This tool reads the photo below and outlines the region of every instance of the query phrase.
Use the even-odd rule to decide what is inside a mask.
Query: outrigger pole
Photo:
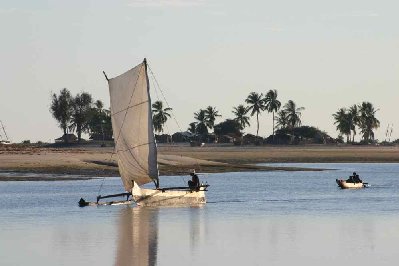
[[[128,198],[126,199],[127,201],[132,194],[127,192],[123,193],[115,194],[103,196],[99,195],[97,197],[97,203],[98,203],[100,199],[115,197],[125,196]]]
[[[79,207],[91,206],[106,205],[118,204],[123,203],[123,204],[128,203],[130,203],[129,198],[132,194],[127,192],[126,193],[122,193],[110,195],[103,196],[99,195],[98,194],[97,199],[95,203],[93,202],[88,202],[81,198],[78,203]],[[100,199],[115,197],[120,197],[122,196],[126,196],[126,201],[113,201],[109,202],[99,203]]]

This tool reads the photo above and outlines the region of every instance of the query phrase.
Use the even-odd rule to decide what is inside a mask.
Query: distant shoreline
[[[187,145],[172,145],[162,144],[158,146],[160,175],[187,175],[192,168],[199,172],[215,173],[226,172],[255,171],[319,171],[324,169],[315,169],[291,167],[257,166],[258,163],[352,163],[356,162],[391,163],[399,163],[399,146],[355,146],[349,145],[335,146],[317,145],[295,146],[244,146],[208,145],[204,147],[191,147]],[[30,145],[0,145],[0,181],[38,181],[81,180],[119,175],[114,155],[112,155],[113,147],[102,147],[90,145],[84,145],[59,148]],[[56,178],[45,176],[41,177],[40,174],[62,175]],[[12,176],[3,174],[5,172],[14,172]],[[35,173],[31,177],[25,173]],[[17,173],[22,173],[19,177]]]

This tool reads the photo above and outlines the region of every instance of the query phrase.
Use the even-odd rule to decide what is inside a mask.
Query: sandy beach
[[[210,145],[203,147],[191,147],[187,145],[159,145],[159,152],[158,161],[161,175],[186,175],[191,169],[195,169],[199,172],[229,172],[244,171],[309,170],[309,169],[285,167],[270,167],[256,166],[257,163],[305,162],[309,163],[316,162],[399,162],[399,146],[355,146],[351,145],[335,146],[316,145],[306,146],[226,146]],[[4,173],[12,172],[46,174],[72,175],[71,179],[108,176],[117,176],[118,172],[116,159],[113,153],[113,147],[103,147],[86,145],[64,148],[59,148],[30,145],[26,146],[20,145],[1,145],[0,150],[0,181],[15,180],[43,180],[38,174],[33,177],[15,174],[11,177]]]

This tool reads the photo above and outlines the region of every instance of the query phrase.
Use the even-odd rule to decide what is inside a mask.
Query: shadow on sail
[[[122,266],[141,265],[156,265],[158,244],[158,209],[154,208],[146,208],[128,207],[122,209],[120,215],[118,226],[117,250],[114,265]]]

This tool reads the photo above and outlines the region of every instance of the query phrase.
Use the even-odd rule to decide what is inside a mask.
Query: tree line
[[[259,115],[263,112],[272,113],[273,125],[273,140],[275,133],[275,129],[290,129],[293,133],[293,128],[301,126],[301,112],[306,108],[302,107],[298,107],[294,101],[290,99],[280,111],[281,103],[278,98],[278,94],[277,90],[270,90],[265,94],[256,92],[252,92],[244,99],[244,103],[232,108],[232,114],[235,116],[231,119],[228,119],[216,125],[215,124],[216,119],[222,116],[216,108],[217,107],[209,106],[194,113],[194,122],[191,122],[187,130],[193,134],[203,136],[208,134],[213,128],[215,133],[236,133],[237,131],[241,132],[248,126],[250,126],[250,116],[256,116],[257,129],[256,137],[259,137]],[[156,102],[156,105],[161,108],[153,108],[154,117],[162,116],[162,119],[154,119],[155,129],[159,132],[163,132],[163,126],[170,116],[171,108],[162,109],[162,103]],[[228,130],[223,130],[224,127]]]
[[[232,108],[233,117],[216,124],[216,120],[222,116],[215,106],[209,106],[194,113],[194,121],[190,123],[187,131],[194,135],[205,136],[209,134],[211,130],[217,135],[242,135],[243,130],[250,125],[250,117],[256,117],[256,138],[259,138],[259,115],[263,112],[272,113],[273,127],[272,139],[274,143],[275,132],[294,135],[305,130],[314,131],[314,128],[306,127],[299,129],[302,123],[301,118],[304,107],[298,107],[294,100],[289,100],[286,104],[282,105],[279,99],[277,90],[270,90],[265,93],[252,92],[245,98],[243,103]],[[101,100],[94,101],[92,96],[86,92],[79,93],[74,96],[64,87],[58,95],[54,92],[51,96],[50,112],[57,121],[65,136],[69,133],[76,132],[79,143],[82,138],[82,133],[88,133],[91,139],[102,140],[112,140],[111,111],[105,108]],[[364,102],[347,108],[341,108],[333,114],[334,122],[339,133],[339,138],[346,136],[348,142],[353,142],[359,128],[364,142],[374,141],[374,131],[381,124],[375,116],[377,111],[370,102]],[[152,105],[152,110],[154,130],[159,133],[163,133],[165,125],[171,115],[172,108],[164,106],[163,101],[155,101]]]
[[[64,88],[58,94],[54,93],[51,96],[51,100],[50,111],[52,115],[57,121],[59,126],[63,131],[64,135],[63,136],[65,142],[69,142],[68,134],[76,132],[79,143],[82,139],[82,133],[89,133],[91,139],[96,139],[111,140],[112,136],[111,115],[109,110],[105,109],[102,100],[93,101],[92,95],[84,91],[73,96],[68,89]]]
[[[379,120],[375,117],[375,113],[379,110],[374,108],[373,104],[369,102],[363,102],[359,105],[355,104],[347,108],[340,108],[337,112],[333,114],[334,122],[338,131],[339,131],[340,137],[346,136],[347,143],[351,142],[355,142],[354,138],[357,133],[356,129],[360,129],[362,136],[362,142],[369,143],[374,141],[374,131],[372,130],[379,128],[380,124]]]
[[[232,113],[234,116],[233,120],[238,124],[240,130],[244,130],[248,126],[250,126],[250,116],[256,116],[256,136],[259,137],[259,115],[263,112],[272,113],[273,125],[273,137],[275,133],[275,129],[287,128],[291,129],[301,125],[301,112],[305,107],[298,107],[294,101],[289,100],[280,111],[281,103],[278,98],[278,94],[277,90],[269,90],[266,94],[255,92],[251,92],[244,101],[244,104],[240,104],[232,109]],[[198,112],[194,113],[194,117],[196,121],[191,123],[189,129],[193,133],[197,133],[201,134],[205,132],[207,133],[206,127],[212,129],[216,118],[221,116],[218,112],[215,107],[208,106],[206,109],[202,109]]]

